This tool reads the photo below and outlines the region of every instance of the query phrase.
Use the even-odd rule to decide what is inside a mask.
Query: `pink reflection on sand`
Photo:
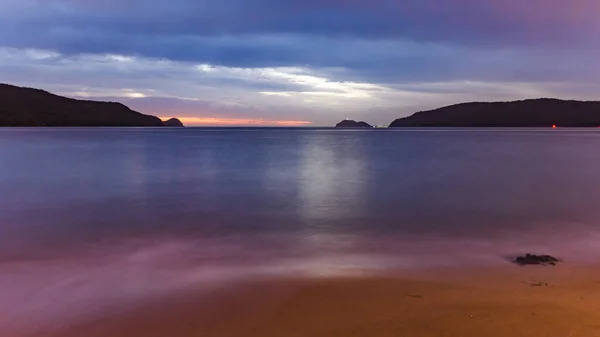
[[[210,291],[217,287],[228,283],[266,277],[332,277],[386,272],[391,270],[411,272],[427,268],[507,265],[506,256],[528,252],[550,253],[563,258],[569,263],[596,263],[600,252],[600,232],[582,228],[576,231],[571,226],[569,235],[550,229],[524,234],[504,233],[488,239],[450,239],[446,236],[395,236],[376,237],[323,233],[300,235],[270,235],[250,236],[234,235],[216,238],[149,238],[116,242],[91,246],[84,251],[59,253],[50,258],[41,253],[39,257],[17,258],[0,262],[0,331],[48,332],[105,310],[121,310],[137,303],[176,291],[188,289]]]

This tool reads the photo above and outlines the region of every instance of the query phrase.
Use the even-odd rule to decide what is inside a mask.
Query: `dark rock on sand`
[[[557,262],[561,262],[561,260],[556,258],[549,255],[540,255],[526,254],[525,256],[521,256],[514,258],[513,262],[519,265],[556,265]]]

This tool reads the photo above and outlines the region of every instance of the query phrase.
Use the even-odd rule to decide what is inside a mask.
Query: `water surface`
[[[555,253],[574,263],[595,263],[600,254],[600,178],[600,130],[498,130],[416,129],[396,130],[143,128],[25,129],[0,129],[0,328],[43,327],[93,311],[129,303],[188,287],[205,287],[252,278],[291,275],[324,277],[359,272],[363,273],[453,266],[506,264],[506,256],[527,251]]]

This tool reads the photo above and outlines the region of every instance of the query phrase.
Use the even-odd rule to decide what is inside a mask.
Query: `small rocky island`
[[[180,120],[176,118],[171,118],[163,122],[163,125],[167,127],[184,127],[183,123]]]
[[[408,117],[396,119],[388,127],[550,127],[554,126],[565,127],[600,127],[600,101],[580,101],[543,98],[508,102],[483,102],[463,103],[432,110],[418,112]]]
[[[336,124],[336,128],[372,128],[372,126],[367,123],[363,121],[356,122],[358,121],[346,119]]]
[[[173,126],[183,126],[179,120],[171,119],[164,123],[157,117],[140,113],[132,110],[123,104],[115,102],[104,102],[74,99],[55,95],[45,91],[37,89],[20,87],[6,84],[0,84],[0,126],[33,127],[39,126],[82,127],[100,126],[109,127],[132,127],[145,126],[152,127]]]

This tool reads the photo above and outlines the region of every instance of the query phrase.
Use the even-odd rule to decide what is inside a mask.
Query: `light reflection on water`
[[[504,265],[507,255],[528,252],[546,252],[561,256],[570,262],[595,263],[600,252],[598,223],[600,192],[600,134],[596,131],[448,131],[224,130],[191,129],[179,130],[123,129],[0,129],[0,207],[0,329],[31,327],[61,324],[89,312],[126,304],[188,287],[206,287],[258,277],[300,276],[321,277],[445,266]]]
[[[331,145],[329,137],[313,137],[304,142],[301,151],[302,159],[300,165],[299,181],[301,214],[307,222],[314,220],[327,220],[333,218],[340,219],[365,212],[365,200],[359,196],[366,194],[365,188],[367,171],[363,144],[360,139],[349,137],[342,138],[337,142]]]

